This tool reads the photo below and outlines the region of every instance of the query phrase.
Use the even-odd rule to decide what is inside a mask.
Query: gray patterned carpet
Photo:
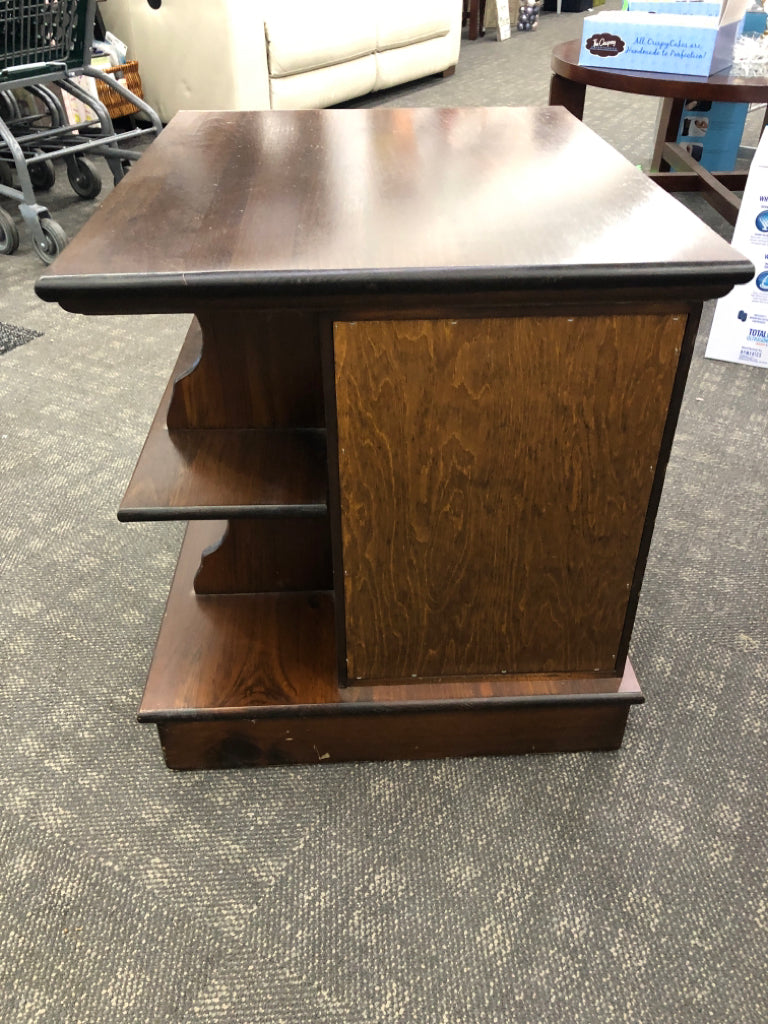
[[[768,378],[762,370],[704,360],[702,331],[683,408],[639,611],[632,656],[648,702],[632,712],[624,749],[617,753],[174,774],[164,768],[154,731],[134,721],[180,539],[177,525],[118,525],[115,512],[187,324],[184,317],[82,319],[38,302],[31,287],[41,268],[26,237],[16,256],[1,258],[0,322],[34,335],[0,355],[0,1014],[3,1024],[573,1024],[764,1024],[768,1018],[768,838],[768,597],[766,446]],[[365,101],[398,104],[538,104],[546,102],[549,50],[555,41],[580,34],[580,15],[545,15],[538,33],[465,44],[456,76]],[[655,102],[604,94],[589,98],[586,120],[637,164],[649,156]],[[60,189],[50,206],[71,234],[91,210]]]

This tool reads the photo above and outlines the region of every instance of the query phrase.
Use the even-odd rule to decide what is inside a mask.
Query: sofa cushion
[[[280,0],[270,4],[265,15],[265,27],[269,72],[271,76],[277,78],[330,66],[372,54],[376,48],[376,26],[373,3],[356,0],[337,0],[332,4]]]
[[[377,75],[376,57],[371,54],[361,58],[295,75],[270,79],[271,109],[298,109],[330,106],[356,96],[366,94],[374,89]]]
[[[450,0],[373,0],[373,5],[377,30],[377,50],[385,50],[407,45],[446,35],[450,31],[456,15],[455,8],[456,4]]]
[[[422,77],[444,71],[449,66],[457,62],[458,45],[454,46],[449,36],[442,36],[409,46],[392,48],[380,51],[375,56],[377,70],[375,90],[386,89]]]

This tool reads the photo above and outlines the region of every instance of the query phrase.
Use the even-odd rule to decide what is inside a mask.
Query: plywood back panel
[[[347,671],[350,681],[509,672],[613,671],[685,324],[684,315],[338,322],[334,328]]]

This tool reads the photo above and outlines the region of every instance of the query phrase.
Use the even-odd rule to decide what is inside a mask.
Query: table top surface
[[[651,286],[661,279],[724,291],[753,274],[749,262],[563,108],[364,109],[239,112],[180,112],[38,282],[40,296],[83,312],[194,311],[201,300],[283,298],[467,291]]]
[[[706,77],[686,75],[682,76],[645,71],[623,70],[609,67],[601,68],[588,67],[578,64],[582,40],[574,39],[557,45],[552,49],[551,68],[554,73],[565,79],[583,84],[630,93],[680,99],[690,98],[718,100],[728,102],[768,102],[768,78],[734,76],[728,70]]]

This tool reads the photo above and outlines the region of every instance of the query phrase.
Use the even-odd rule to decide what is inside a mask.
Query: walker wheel
[[[0,254],[5,254],[9,255],[17,250],[19,243],[19,234],[18,229],[12,217],[4,209],[0,208]]]
[[[48,265],[52,263],[56,257],[64,248],[67,244],[67,235],[59,223],[46,217],[40,219],[39,223],[45,237],[42,243],[33,235],[34,248],[42,262]]]
[[[31,183],[35,191],[48,191],[53,188],[56,178],[55,168],[52,160],[48,159],[39,163],[33,164],[28,167]]]
[[[67,172],[70,185],[77,196],[84,199],[95,199],[99,194],[102,187],[102,182],[92,163],[86,159],[78,156],[67,161]]]

